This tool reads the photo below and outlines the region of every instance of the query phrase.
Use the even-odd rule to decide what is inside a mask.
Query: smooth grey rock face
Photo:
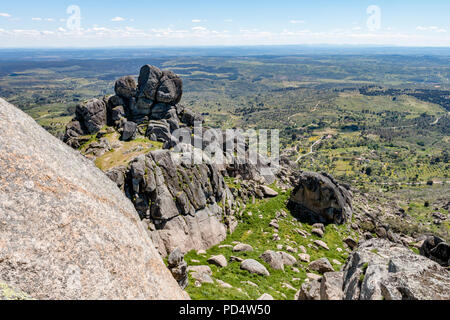
[[[260,263],[257,261],[253,259],[248,259],[246,260],[245,260],[241,263],[240,268],[244,270],[247,270],[248,272],[258,274],[264,276],[269,276],[270,274],[266,268]]]
[[[187,296],[180,288],[164,264],[142,224],[132,204],[109,178],[85,158],[52,136],[21,111],[0,98],[0,279],[5,282],[37,299],[183,299]]]
[[[404,246],[381,239],[371,239],[364,242],[353,252],[344,268],[344,299],[365,300],[450,300],[450,277],[448,271],[432,260],[416,254]]]
[[[314,223],[334,223],[341,224],[351,219],[352,214],[351,199],[350,192],[338,184],[331,176],[327,175],[310,172],[303,172],[300,176],[296,188],[293,190],[289,205],[294,214],[300,216],[303,220]]]

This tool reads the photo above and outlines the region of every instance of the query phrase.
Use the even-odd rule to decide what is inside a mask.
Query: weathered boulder
[[[213,256],[208,259],[207,262],[215,265],[219,267],[226,267],[228,264],[226,258],[222,255],[216,255],[218,256]]]
[[[125,99],[129,99],[136,96],[137,91],[137,87],[135,79],[131,76],[126,76],[118,79],[115,84],[115,91],[116,95],[120,97]]]
[[[141,68],[138,80],[138,94],[139,98],[143,97],[151,101],[156,101],[156,95],[163,73],[160,69],[155,66],[145,65]]]
[[[332,272],[335,270],[334,269],[331,264],[327,258],[321,258],[310,263],[308,266],[309,269],[315,271],[319,272],[319,273],[323,274],[327,272]]]
[[[171,105],[175,105],[181,100],[182,94],[182,80],[177,75],[170,71],[164,71],[156,94],[156,102],[166,103]]]
[[[123,128],[121,139],[123,141],[128,141],[134,139],[136,135],[137,125],[135,122],[130,121],[126,121],[124,124],[122,130]]]
[[[351,198],[349,191],[334,180],[331,176],[327,175],[310,172],[303,172],[298,179],[298,183],[293,191],[290,199],[289,206],[293,214],[298,216],[303,221],[313,223],[334,223],[341,224],[350,220],[352,215]]]
[[[320,300],[320,292],[321,284],[319,280],[312,280],[314,281],[307,282],[302,284],[300,291],[296,294],[296,300]]]
[[[63,141],[75,148],[79,147],[81,143],[77,143],[77,137],[87,135],[95,134],[107,123],[107,115],[106,104],[104,100],[96,99],[92,99],[76,106],[75,117],[66,127],[66,131],[64,136]]]
[[[432,300],[450,300],[450,276],[448,271],[432,260],[416,254],[404,246],[382,239],[371,239],[364,242],[353,252],[344,268],[344,299],[351,300]]]
[[[111,180],[88,160],[52,136],[21,111],[0,98],[0,280],[36,299],[183,299],[187,297],[179,287],[160,257],[141,222],[132,204]]]
[[[249,259],[245,260],[241,263],[240,268],[249,272],[265,276],[269,276],[270,274],[266,268],[260,263],[257,261],[253,259]]]
[[[423,243],[420,249],[420,254],[428,258],[429,258],[438,263],[442,266],[447,267],[450,265],[450,245],[444,242],[444,240],[438,237],[434,236],[429,236]]]
[[[259,258],[268,264],[269,264],[271,268],[278,270],[284,270],[284,263],[280,254],[271,250],[268,250],[262,254]]]
[[[253,247],[247,244],[245,244],[239,243],[241,244],[237,244],[233,249],[234,252],[248,252],[253,251]]]
[[[169,254],[168,259],[168,267],[176,281],[178,282],[179,286],[183,289],[187,288],[188,283],[187,264],[184,259],[184,255],[179,248],[178,248]]]
[[[343,300],[343,272],[326,272],[321,280],[320,295],[321,300]]]

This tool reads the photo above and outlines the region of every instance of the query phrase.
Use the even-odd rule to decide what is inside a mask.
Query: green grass
[[[286,207],[290,192],[285,192],[274,198],[265,200],[259,200],[254,204],[248,204],[241,221],[234,233],[230,235],[220,244],[208,249],[206,255],[199,255],[194,251],[187,253],[185,258],[189,265],[208,265],[207,260],[210,256],[223,254],[229,262],[231,256],[236,256],[245,259],[254,259],[262,263],[270,273],[268,277],[251,274],[240,268],[240,262],[230,262],[226,268],[220,268],[210,264],[214,279],[219,279],[233,286],[232,289],[221,288],[218,284],[204,284],[200,287],[194,287],[194,281],[191,277],[187,291],[193,299],[206,300],[215,299],[219,300],[226,299],[256,299],[264,293],[269,293],[276,299],[285,300],[283,299],[293,300],[296,291],[283,287],[283,283],[289,284],[298,290],[306,277],[306,263],[298,262],[293,266],[301,271],[296,273],[291,266],[286,266],[284,271],[273,269],[258,257],[267,250],[279,251],[277,245],[282,244],[286,249],[286,244],[296,249],[302,244],[311,256],[311,261],[324,257],[328,258],[332,264],[334,258],[343,264],[347,257],[345,251],[341,253],[336,250],[338,247],[345,248],[342,241],[346,236],[355,234],[349,232],[345,226],[328,225],[323,240],[315,235],[306,240],[293,230],[298,228],[311,232],[311,226],[300,223],[292,217]],[[278,242],[273,242],[272,237],[274,230],[268,225],[281,209],[288,213],[288,217],[280,220],[279,234],[282,240]],[[219,248],[220,245],[231,245],[235,241],[250,244],[255,250],[251,252],[234,253],[231,248]],[[331,251],[309,248],[308,244],[320,239],[327,243]],[[245,280],[255,283],[257,287],[241,283]],[[339,270],[340,266],[334,263],[335,270]],[[290,254],[298,259],[298,255],[294,252]],[[262,220],[258,216],[262,214]],[[192,262],[196,260],[201,262]]]

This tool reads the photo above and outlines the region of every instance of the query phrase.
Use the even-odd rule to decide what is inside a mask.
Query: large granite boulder
[[[344,277],[343,281],[344,299],[353,300],[450,300],[450,276],[448,271],[432,260],[416,254],[411,250],[401,245],[382,239],[372,239],[362,243],[350,257],[344,268]]]
[[[131,203],[110,179],[88,160],[52,136],[21,111],[0,98],[0,281],[37,299],[182,299],[187,297],[165,266]]]
[[[420,249],[420,254],[428,258],[429,258],[438,263],[442,266],[447,267],[450,265],[450,245],[444,242],[444,240],[438,237],[434,236],[429,236],[423,243]]]
[[[303,172],[298,179],[297,185],[293,191],[290,199],[289,206],[293,214],[299,217],[302,221],[306,221],[312,223],[334,223],[341,224],[350,220],[352,215],[351,196],[350,191],[342,186],[329,175],[310,172]]]
[[[160,84],[160,81],[164,73],[158,68],[154,66],[148,65],[144,65],[140,70],[138,81],[138,97],[147,99],[150,101],[156,101],[156,94]]]
[[[137,92],[137,87],[135,79],[131,76],[126,76],[118,79],[115,84],[115,91],[116,95],[125,99],[129,99],[135,97]]]
[[[107,124],[107,105],[104,99],[92,99],[76,106],[75,117],[66,127],[66,131],[63,140],[74,148],[79,148],[79,142],[77,145],[77,139],[79,136],[90,135],[94,134],[101,130],[102,127]]]
[[[160,84],[157,91],[156,96],[156,102],[164,103],[172,105],[176,105],[181,100],[182,94],[182,80],[177,75],[170,71],[163,71],[163,75],[160,81]]]

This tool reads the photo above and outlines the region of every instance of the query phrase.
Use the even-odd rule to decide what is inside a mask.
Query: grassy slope
[[[343,239],[350,234],[346,226],[338,226],[330,225],[326,227],[325,236],[322,240],[328,244],[330,251],[322,249],[316,250],[307,246],[313,241],[321,239],[313,235],[306,240],[293,230],[297,228],[310,232],[311,226],[300,223],[288,213],[287,217],[280,220],[280,227],[279,234],[282,240],[277,242],[272,240],[274,230],[269,225],[270,221],[275,218],[277,212],[281,210],[288,212],[286,205],[290,192],[281,194],[275,198],[256,201],[256,204],[248,204],[241,221],[234,233],[230,235],[220,244],[208,249],[206,255],[199,255],[194,251],[187,253],[185,259],[190,266],[197,265],[208,265],[207,260],[210,256],[222,254],[229,260],[232,255],[246,259],[251,258],[263,263],[270,272],[270,276],[266,277],[252,274],[240,269],[240,263],[231,261],[226,268],[219,268],[213,265],[209,265],[213,271],[213,278],[222,280],[234,287],[229,289],[220,287],[217,283],[213,284],[204,284],[200,287],[196,287],[191,277],[187,291],[193,299],[207,300],[242,299],[256,299],[264,293],[269,293],[276,299],[293,299],[296,291],[283,287],[283,283],[289,284],[298,290],[306,277],[306,270],[307,264],[299,262],[293,267],[300,269],[299,273],[293,271],[291,266],[285,266],[284,272],[280,270],[274,270],[258,257],[267,250],[277,251],[277,245],[282,244],[285,250],[287,244],[296,249],[302,244],[311,256],[311,261],[326,256],[331,262],[334,258],[342,263],[348,258],[345,249],[341,254],[335,249],[344,248]],[[220,245],[232,245],[233,241],[249,244],[254,248],[254,252],[235,253],[229,247],[219,248]],[[250,281],[257,285],[257,287],[241,282]],[[332,264],[337,271],[341,268],[338,264]],[[297,258],[298,254],[290,253]],[[262,214],[262,220],[258,216]]]

